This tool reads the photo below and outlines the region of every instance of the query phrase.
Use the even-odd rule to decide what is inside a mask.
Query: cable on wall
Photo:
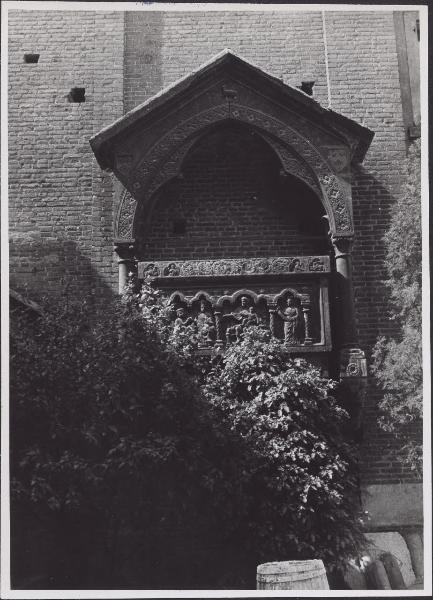
[[[322,9],[322,18],[323,38],[324,44],[325,64],[327,84],[328,96],[328,108],[332,107],[331,106],[331,94],[330,77],[329,73],[328,54],[327,42],[326,25],[325,11]]]

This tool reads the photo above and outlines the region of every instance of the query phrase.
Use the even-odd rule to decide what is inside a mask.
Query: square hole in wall
[[[78,103],[86,102],[85,101],[85,88],[79,87],[73,87],[75,88],[71,88],[70,93],[69,91],[68,98],[69,102]]]
[[[173,229],[172,231],[174,235],[184,235],[186,232],[186,219],[180,218],[173,220]]]
[[[34,64],[38,63],[40,55],[41,54],[33,53],[25,53],[24,56],[24,62],[28,64]]]

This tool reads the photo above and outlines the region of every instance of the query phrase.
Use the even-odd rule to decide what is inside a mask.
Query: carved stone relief
[[[330,269],[329,256],[270,257],[269,258],[139,262],[138,276],[165,290],[173,310],[173,322],[176,327],[191,326],[199,348],[221,347],[240,339],[245,328],[253,326],[266,329],[286,347],[304,348],[309,347],[318,351],[330,350],[327,280]],[[247,282],[248,288],[239,286]],[[287,288],[288,280],[294,283]]]
[[[286,347],[302,347],[320,343],[317,334],[311,335],[312,327],[309,318],[311,303],[310,295],[298,293],[294,288],[285,288],[276,294],[257,294],[251,290],[243,288],[219,297],[200,291],[192,298],[179,291],[175,291],[170,298],[174,328],[190,326],[198,348],[221,347],[241,340],[246,328],[257,327],[267,330]],[[320,329],[319,324],[315,323],[313,328],[316,332]]]
[[[154,261],[140,262],[138,266],[138,278],[151,278],[213,276],[266,275],[276,274],[330,272],[330,262],[328,256],[299,256],[297,257],[279,257],[263,258],[207,260],[167,261]]]
[[[292,296],[287,296],[286,305],[283,309],[279,308],[277,312],[278,316],[284,321],[284,342],[288,345],[295,345],[301,344],[304,338],[303,331],[303,326],[301,309],[296,305],[295,300]]]
[[[237,303],[239,305],[232,309],[227,310],[222,314],[222,318],[225,328],[225,338],[227,343],[241,340],[245,328],[259,325],[259,318],[253,302],[248,295],[241,295]]]
[[[122,194],[118,212],[117,227],[115,233],[115,237],[125,239],[131,239],[133,236],[133,225],[137,204],[136,199],[131,195],[129,191],[124,190]]]
[[[216,340],[216,332],[215,319],[211,304],[207,299],[203,298],[195,302],[200,304],[195,321],[197,329],[197,338],[198,348],[205,348],[213,346]]]
[[[324,175],[320,180],[323,186],[327,191],[327,195],[329,199],[334,217],[336,229],[345,232],[349,232],[351,229],[351,223],[344,196],[340,188],[337,178],[333,175]]]
[[[350,160],[349,150],[343,147],[339,146],[324,146],[322,150],[336,173],[342,172],[348,168]]]

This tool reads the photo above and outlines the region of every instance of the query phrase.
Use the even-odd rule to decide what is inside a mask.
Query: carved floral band
[[[138,276],[141,280],[145,278],[215,276],[266,275],[272,275],[296,273],[330,273],[330,262],[328,256],[298,256],[296,257],[283,257],[239,259],[172,261],[157,261],[139,262],[138,267]]]

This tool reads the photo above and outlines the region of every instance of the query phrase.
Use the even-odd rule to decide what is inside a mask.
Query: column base
[[[339,355],[340,377],[340,393],[344,406],[351,418],[351,430],[354,441],[361,442],[363,435],[363,416],[367,386],[367,363],[364,352],[360,348],[354,347],[341,348]]]

